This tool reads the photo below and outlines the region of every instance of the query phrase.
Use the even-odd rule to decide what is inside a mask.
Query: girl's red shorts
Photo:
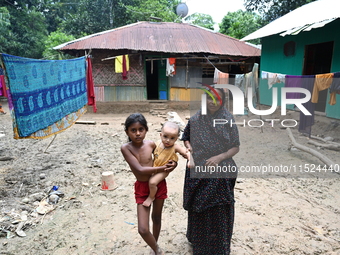
[[[149,195],[149,183],[148,181],[144,182],[140,181],[137,180],[134,185],[135,190],[134,194],[135,194],[136,203],[138,204],[142,204],[147,198]],[[167,197],[167,185],[165,180],[163,180],[157,185],[158,189],[156,195],[156,199],[166,199]]]

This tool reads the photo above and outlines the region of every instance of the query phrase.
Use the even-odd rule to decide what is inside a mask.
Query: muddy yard
[[[11,115],[0,115],[0,175],[0,254],[64,255],[149,254],[150,250],[137,232],[136,206],[133,191],[134,178],[120,151],[120,146],[128,140],[122,124],[130,113],[142,111],[149,123],[147,139],[158,141],[161,124],[166,120],[168,111],[176,111],[185,123],[190,113],[186,105],[171,110],[171,106],[153,111],[141,104],[112,106],[104,104],[98,105],[99,113],[92,113],[92,109],[88,109],[88,113],[81,117],[81,121],[94,121],[95,125],[76,124],[54,137],[41,140],[13,140]],[[297,128],[292,128],[292,133],[298,143],[316,150],[334,162],[338,173],[326,170],[318,171],[316,167],[323,167],[324,163],[314,156],[295,148],[289,149],[291,143],[286,129],[278,124],[273,127],[267,121],[261,129],[239,125],[241,145],[240,151],[234,158],[238,166],[248,170],[250,166],[269,166],[285,168],[290,167],[290,174],[280,172],[251,175],[241,173],[235,189],[236,209],[234,231],[232,243],[232,255],[320,254],[325,255],[340,254],[340,151],[319,148],[308,143],[308,138],[298,133]],[[185,236],[187,216],[186,212],[182,207],[182,195],[185,159],[180,159],[178,167],[167,177],[169,197],[165,202],[162,228],[159,244],[168,254],[179,255],[191,254],[191,248]],[[334,142],[340,143],[340,126],[338,121],[321,116],[316,116],[316,121],[311,133],[316,136],[333,138]],[[58,191],[64,194],[51,209],[44,214],[38,213],[37,209],[53,186],[59,186]],[[109,191],[101,189],[101,173],[112,170],[117,188]],[[251,116],[237,116],[236,120],[241,123],[257,117]],[[298,113],[290,112],[289,118],[298,120]],[[315,165],[315,171],[307,171],[306,167],[313,168]],[[9,112],[6,103],[2,102],[6,111]]]

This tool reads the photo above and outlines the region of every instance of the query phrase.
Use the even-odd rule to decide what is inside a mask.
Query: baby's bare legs
[[[143,203],[144,206],[149,207],[154,200],[158,189],[157,186],[157,185],[167,177],[169,173],[167,172],[160,172],[162,173],[158,173],[150,177],[149,182],[149,195],[148,197]]]

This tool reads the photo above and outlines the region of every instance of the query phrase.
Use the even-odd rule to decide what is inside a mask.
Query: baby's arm
[[[190,151],[177,144],[173,145],[175,146],[175,151],[180,154],[185,158],[188,160],[187,166],[190,167],[188,168],[194,167],[194,163],[193,158]]]

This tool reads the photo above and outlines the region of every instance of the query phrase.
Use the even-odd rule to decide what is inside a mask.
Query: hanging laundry
[[[176,59],[174,58],[167,58],[166,63],[166,76],[172,76],[176,74]]]
[[[300,112],[300,118],[298,130],[299,132],[304,133],[309,135],[310,138],[311,134],[311,128],[313,124],[314,126],[314,114],[315,104],[313,103],[309,100],[308,102],[301,104],[312,114],[310,115],[306,115],[302,112]],[[314,85],[315,79],[315,75],[305,75],[300,79],[301,83],[301,87],[305,89],[306,89],[312,93]],[[303,96],[303,94],[300,95]]]
[[[235,77],[235,86],[241,89],[242,92],[245,93],[245,75],[243,74],[236,74]]]
[[[270,90],[274,84],[279,83],[279,81],[276,73],[268,73],[268,85]]]
[[[336,94],[340,94],[340,72],[335,72],[333,76],[333,80],[331,85],[329,89],[330,97],[330,99],[329,104],[332,105],[336,104]]]
[[[253,78],[253,73],[251,72],[248,73],[247,72],[244,76],[244,95],[246,100],[248,97],[248,88],[252,87],[251,82]],[[253,93],[253,90],[252,91]],[[254,97],[254,94],[253,95]]]
[[[86,66],[85,57],[66,60],[39,60],[14,56],[2,53],[1,57],[4,64],[7,80],[9,106],[12,114],[14,134],[14,139],[25,138],[45,138],[62,131],[74,124],[79,117],[86,112],[87,97],[86,86]]]
[[[0,96],[8,97],[7,96],[7,90],[6,86],[5,79],[4,75],[0,75]]]
[[[268,88],[271,89],[274,84],[279,83],[284,83],[285,81],[285,74],[274,73],[270,72],[262,71],[261,74],[262,79],[267,79],[268,81]]]
[[[280,83],[285,83],[285,80],[286,74],[283,74],[277,73],[277,82]]]
[[[311,101],[314,103],[318,103],[319,91],[321,91],[327,89],[331,86],[333,79],[333,73],[328,73],[326,74],[321,74],[315,75],[315,81],[313,90],[312,97]],[[330,98],[330,104],[334,102],[335,98],[335,94],[333,98]]]
[[[95,114],[97,110],[96,105],[95,94],[93,78],[92,69],[92,62],[90,57],[88,57],[86,58],[87,66],[87,76],[86,74],[87,82],[87,90],[88,104],[89,106],[93,106],[93,111]]]
[[[226,73],[219,71],[216,67],[214,73],[213,83],[218,84],[229,84],[229,73]]]
[[[121,56],[116,56],[115,61],[115,73],[122,73],[122,79],[125,80],[127,79],[127,73],[129,70],[129,59],[128,55],[119,55]]]
[[[169,58],[169,64],[171,67],[172,65],[174,70],[172,74],[175,75],[176,73],[176,58]]]
[[[123,55],[123,65],[122,63],[123,70],[122,75],[122,79],[125,80],[127,79],[127,66],[126,62],[127,64],[126,57],[127,56]]]
[[[251,74],[252,72],[252,76],[250,78],[250,85],[252,88],[252,92],[253,97],[252,100],[254,108],[256,108],[257,103],[258,99],[258,92],[259,88],[258,77],[258,69],[259,65],[256,63],[254,63],[254,65]]]
[[[215,83],[216,84],[218,80],[220,71],[216,68],[215,68],[214,72],[213,83]]]
[[[301,88],[302,84],[302,80],[301,80],[303,76],[290,75],[286,75],[285,80],[285,87],[297,88]],[[297,99],[301,98],[301,93],[296,93],[290,92],[286,94],[286,98],[289,99]]]
[[[7,97],[6,86],[4,78],[4,75],[0,75],[0,96],[4,96]],[[0,113],[5,114],[7,113],[3,110],[1,103],[0,106]]]
[[[219,75],[217,82],[217,84],[229,84],[229,73],[220,72]]]
[[[122,55],[120,56],[116,56],[115,61],[115,73],[122,73],[123,71],[123,57]]]
[[[3,81],[3,75],[1,75],[0,78],[0,96],[3,96],[4,92],[3,94],[3,87],[4,87],[3,83],[2,79]]]

